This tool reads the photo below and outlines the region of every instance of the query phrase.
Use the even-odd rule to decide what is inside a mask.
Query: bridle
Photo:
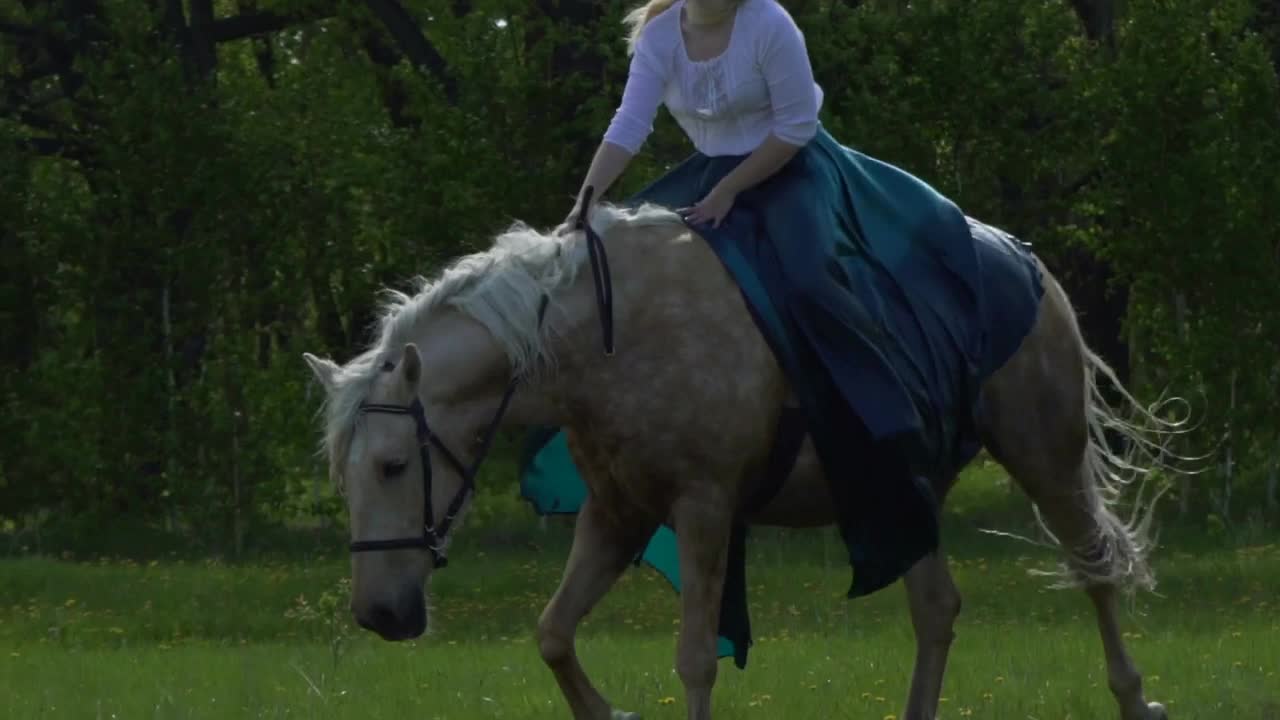
[[[350,542],[350,553],[407,549],[423,549],[430,553],[435,570],[446,567],[448,562],[444,545],[453,522],[471,494],[475,492],[475,478],[496,436],[502,420],[521,381],[520,376],[513,376],[507,385],[499,405],[481,437],[474,461],[468,466],[432,431],[419,398],[415,397],[410,405],[362,403],[359,409],[360,414],[383,414],[406,415],[413,418],[423,476],[424,504],[424,524],[422,535],[379,540],[362,540]],[[601,238],[590,226],[586,218],[594,188],[588,186],[584,191],[582,208],[574,228],[585,230],[598,310],[601,320],[605,353],[610,356],[614,353],[612,288],[607,258]],[[436,524],[432,496],[433,488],[430,451],[433,447],[440,452],[445,460],[462,478],[461,485],[445,509],[444,517]],[[543,295],[538,312],[538,323],[541,328],[550,297]],[[389,363],[382,370],[390,370],[395,367]]]
[[[375,413],[409,415],[414,421],[423,475],[424,503],[424,525],[422,535],[382,540],[353,541],[349,546],[351,553],[403,549],[425,549],[431,554],[434,567],[438,569],[448,565],[443,543],[453,522],[475,487],[475,477],[495,437],[502,418],[518,385],[518,379],[514,377],[508,385],[498,409],[482,437],[476,458],[470,466],[465,465],[429,427],[421,401],[416,397],[409,406],[365,403],[359,408],[362,415]],[[463,483],[446,508],[444,518],[436,525],[432,497],[433,490],[430,451],[433,446],[461,476]]]

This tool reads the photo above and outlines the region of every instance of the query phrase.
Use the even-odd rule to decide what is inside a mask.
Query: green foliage
[[[0,1],[0,20],[31,32],[0,31],[0,74],[7,92],[0,111],[0,332],[0,517],[20,520],[51,509],[61,516],[136,517],[239,547],[246,536],[305,514],[331,518],[339,507],[315,452],[318,394],[298,356],[305,350],[346,359],[364,344],[378,289],[432,271],[518,218],[542,226],[560,221],[620,96],[628,62],[619,21],[631,3],[414,0],[404,4],[445,67],[417,66],[365,4],[275,0],[259,8],[295,21],[250,38],[208,35],[191,17],[171,18],[154,4],[108,0],[62,5]],[[1233,458],[1242,467],[1262,467],[1280,430],[1274,414],[1280,351],[1280,220],[1272,201],[1280,192],[1280,102],[1275,68],[1277,19],[1249,0],[1127,3],[1112,56],[1085,41],[1067,3],[937,2],[791,2],[827,96],[822,121],[843,142],[915,172],[954,197],[968,211],[1026,236],[1052,264],[1081,252],[1106,264],[1115,286],[1129,292],[1129,363],[1146,397],[1165,389],[1206,398],[1202,445],[1230,430]],[[666,114],[617,193],[643,185],[690,150]],[[1089,332],[1111,303],[1082,274],[1062,273]],[[255,18],[250,3],[214,3],[217,20]],[[487,476],[495,498],[511,496],[511,472]],[[513,510],[480,507],[476,520]]]

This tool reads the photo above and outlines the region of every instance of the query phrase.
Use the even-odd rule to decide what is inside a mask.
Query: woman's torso
[[[725,26],[706,33],[681,27],[685,0],[678,0],[673,6],[652,21],[665,37],[670,72],[662,101],[698,150],[707,155],[743,155],[751,152],[769,136],[774,123],[768,84],[760,58],[761,37],[771,12],[781,9],[768,7],[775,0],[744,0],[733,19]],[[814,89],[821,107],[822,90],[815,82]]]

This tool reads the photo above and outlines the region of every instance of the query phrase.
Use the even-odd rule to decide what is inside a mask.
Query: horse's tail
[[[1144,408],[1123,385],[1112,368],[1082,342],[1085,364],[1085,405],[1088,434],[1081,474],[1082,489],[1096,528],[1083,547],[1063,548],[1076,556],[1051,574],[1059,579],[1057,588],[1106,583],[1130,590],[1137,588],[1154,589],[1155,579],[1147,558],[1155,542],[1151,532],[1157,501],[1172,487],[1171,475],[1196,471],[1178,466],[1197,459],[1176,454],[1170,447],[1175,438],[1193,429],[1188,423],[1190,405],[1182,397],[1163,398]],[[1113,406],[1099,385],[1099,374],[1110,381],[1128,413]],[[1175,405],[1181,405],[1189,411],[1179,419],[1168,419]],[[1060,545],[1037,510],[1037,519],[1041,528]],[[1125,502],[1126,490],[1135,491],[1131,501]]]

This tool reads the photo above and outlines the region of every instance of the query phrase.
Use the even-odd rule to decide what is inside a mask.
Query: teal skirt
[[[917,177],[837,143],[824,129],[773,176],[739,195],[721,226],[695,225],[740,288],[753,318],[784,371],[804,413],[808,431],[827,477],[854,575],[848,596],[863,596],[891,584],[939,544],[938,505],[932,487],[956,474],[979,450],[976,428],[981,383],[1010,357],[1033,324],[1042,290],[1039,274],[1028,248],[1008,235],[967,217],[956,205]],[[582,484],[555,428],[532,435],[522,472],[522,491],[540,512],[573,512],[582,497]],[[746,157],[695,154],[628,200],[677,207],[693,206]],[[669,560],[650,556],[649,561],[671,578],[679,572],[658,564]]]

